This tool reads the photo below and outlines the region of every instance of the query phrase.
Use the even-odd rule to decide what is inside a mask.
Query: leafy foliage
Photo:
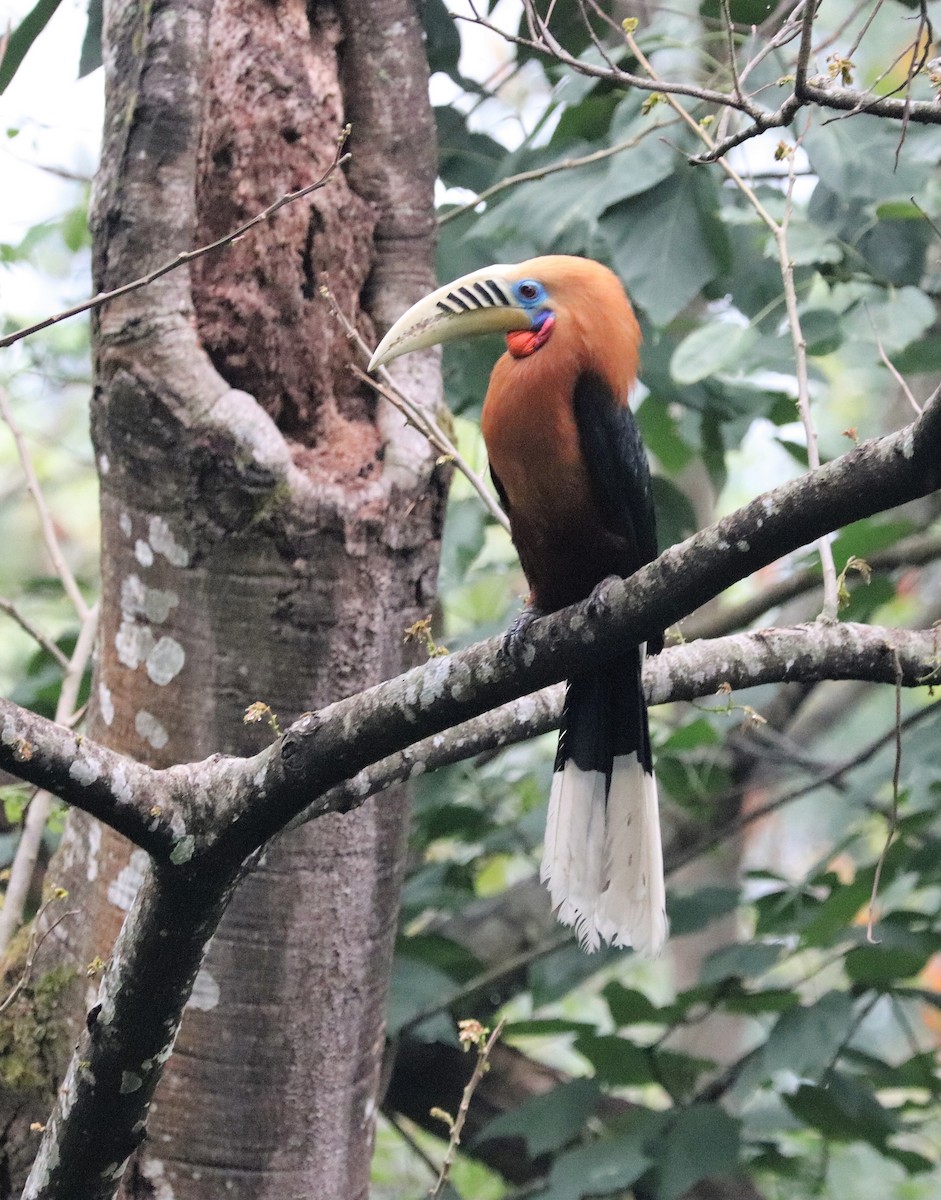
[[[903,739],[896,839],[880,865],[874,933],[867,933],[870,900],[884,847],[894,754],[892,742],[833,782],[745,830],[746,872],[739,887],[717,859],[703,858],[700,884],[670,893],[669,909],[680,971],[610,952],[588,959],[567,943],[547,955],[540,935],[507,940],[508,975],[499,977],[499,954],[468,978],[408,932],[431,926],[473,948],[474,913],[502,875],[510,912],[536,867],[552,746],[540,743],[507,751],[474,774],[462,766],[420,781],[417,798],[415,867],[407,884],[397,994],[426,998],[431,970],[442,1008],[459,1016],[510,1000],[509,1042],[520,1051],[563,1068],[556,1088],[496,1117],[478,1134],[471,1152],[486,1157],[488,1144],[516,1135],[539,1165],[541,1200],[622,1194],[636,1184],[644,1197],[673,1200],[709,1177],[732,1181],[744,1172],[771,1195],[824,1195],[863,1146],[890,1196],[901,1171],[917,1196],[932,1194],[940,1176],[930,1138],[941,1113],[932,1051],[941,1027],[932,993],[941,972],[936,800],[941,791],[939,720],[931,713]],[[526,47],[507,48],[508,62],[529,81],[525,96],[460,77],[456,42],[445,41],[440,3],[428,16],[434,66],[466,92],[438,115],[444,197],[439,255],[442,281],[479,265],[553,252],[584,254],[608,262],[625,281],[645,333],[638,420],[654,461],[662,545],[681,539],[713,514],[806,467],[806,447],[797,423],[795,367],[776,246],[753,203],[715,168],[689,166],[697,141],[668,106],[537,59]],[[899,129],[873,116],[834,121],[826,112],[786,137],[786,156],[760,155],[753,196],[777,222],[784,218],[824,457],[907,418],[887,408],[896,384],[884,360],[907,372],[938,368],[938,178],[941,145],[933,129]],[[656,762],[669,825],[680,839],[708,835],[743,810],[789,794],[892,729],[892,697],[866,695],[849,700],[841,716],[802,728],[802,705],[772,732],[781,747],[759,775],[765,742],[754,726],[740,730],[739,696],[708,711],[655,712]],[[452,499],[442,571],[445,643],[460,644],[507,624],[525,587],[510,546],[458,479]],[[922,623],[935,571],[876,574],[868,586],[850,575],[848,618]],[[474,419],[499,344],[482,340],[445,349],[446,384],[466,453],[481,460]],[[858,522],[833,541],[837,567],[884,552],[932,526],[935,508]],[[675,43],[678,18],[660,10],[635,37],[649,56]],[[553,32],[566,49],[599,62],[573,5]],[[737,592],[745,596],[813,561],[799,554]],[[721,5],[700,8],[706,46],[725,36]],[[764,21],[767,5],[732,4],[733,21]],[[515,101],[524,136],[502,140]],[[790,611],[790,621],[817,612],[813,595]],[[619,1115],[599,1105],[601,1097],[630,1099]],[[772,692],[741,700],[773,713]],[[635,70],[612,39],[608,44],[618,64]],[[426,1019],[423,1037],[449,1036]],[[704,107],[680,96],[697,121]],[[491,120],[474,116],[486,97]]]

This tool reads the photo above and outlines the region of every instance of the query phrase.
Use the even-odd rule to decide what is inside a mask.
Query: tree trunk
[[[106,307],[97,322],[93,433],[101,478],[103,605],[90,735],[157,766],[223,753],[252,754],[273,736],[266,721],[246,726],[242,714],[255,701],[269,705],[283,727],[302,712],[358,690],[409,665],[402,632],[431,605],[446,482],[427,446],[348,372],[354,351],[318,292],[323,281],[366,336],[432,286],[434,140],[420,23],[410,0],[339,5],[223,0],[143,6],[115,1],[106,7],[107,116],[93,220],[96,288],[111,288],[220,235],[328,170],[343,123],[352,120],[354,161],[325,188],[284,209],[239,242]],[[406,798],[387,796],[349,816],[323,818],[277,841],[241,885],[207,954],[171,1061],[152,1107],[147,1139],[125,1178],[126,1196],[348,1199],[367,1195],[385,1004],[407,820]],[[82,916],[60,928],[59,954],[83,975],[90,960],[106,955],[147,860],[83,816],[73,814],[50,877],[67,887]],[[417,400],[438,404],[435,365],[420,359],[402,372]],[[376,69],[383,55],[396,63],[396,88],[389,89]]]

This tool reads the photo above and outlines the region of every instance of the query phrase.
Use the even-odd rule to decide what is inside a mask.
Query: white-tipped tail
[[[594,952],[603,940],[617,946],[632,946],[639,953],[652,956],[660,952],[667,934],[661,840],[657,790],[654,775],[645,772],[635,753],[614,758],[610,789],[605,797],[605,777],[601,772],[581,769],[570,759],[553,779],[541,873],[561,923],[574,926],[584,949]]]

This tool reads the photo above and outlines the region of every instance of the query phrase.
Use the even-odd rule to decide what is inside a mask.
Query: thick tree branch
[[[599,661],[623,642],[641,643],[761,566],[845,524],[927,494],[941,484],[941,459],[936,452],[941,428],[941,400],[935,398],[918,420],[895,434],[862,444],[846,455],[755,500],[737,512],[669,550],[626,582],[614,583],[590,600],[534,623],[522,665],[512,662],[495,639],[442,659],[301,719],[273,750],[258,758],[252,769],[264,774],[265,812],[248,814],[238,836],[244,836],[258,819],[265,837],[272,835],[306,804],[310,790],[299,805],[299,784],[319,794],[376,760],[513,698],[521,692],[541,688]]]
[[[412,774],[430,765],[418,757],[414,744],[598,662],[623,642],[640,643],[760,567],[839,526],[928,493],[941,483],[941,460],[935,451],[941,425],[941,399],[936,398],[915,422],[895,434],[863,444],[841,458],[762,497],[667,552],[628,581],[612,583],[594,598],[535,623],[521,663],[512,661],[495,638],[426,665],[301,719],[273,746],[251,760],[220,759],[154,773],[6,703],[1,705],[0,766],[53,792],[107,822],[163,861],[180,854],[181,838],[195,855],[208,851],[241,861],[306,809],[311,800],[390,755],[400,756],[395,770]],[[831,677],[894,681],[894,662],[885,631],[826,624],[797,630],[774,630],[728,639],[728,645],[692,644],[664,654],[651,668],[651,702],[707,695],[724,681],[736,689],[774,680]],[[926,682],[937,654],[933,634],[891,634],[901,656],[906,685]],[[455,751],[463,758],[486,747],[458,732]],[[533,715],[524,705],[515,719],[525,732],[534,731]],[[362,781],[338,804],[351,808]],[[422,747],[436,766],[437,744]],[[666,672],[666,687],[653,684]],[[321,801],[319,812],[334,806]]]
[[[645,663],[645,689],[649,705],[672,703],[712,695],[725,685],[739,690],[768,683],[790,682],[815,683],[824,680],[861,680],[894,684],[897,653],[903,669],[903,687],[917,687],[941,681],[941,630],[886,629],[851,623],[814,623],[779,629],[773,628],[668,648]],[[529,739],[558,728],[564,688],[554,685],[416,743],[364,769],[350,779],[329,790],[290,823],[289,828],[329,812],[347,812],[385,788],[483,753]]]

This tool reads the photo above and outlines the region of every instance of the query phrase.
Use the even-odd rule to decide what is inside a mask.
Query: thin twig
[[[458,1112],[450,1126],[450,1135],[448,1147],[436,1182],[428,1193],[429,1200],[438,1200],[448,1179],[456,1154],[472,1097],[483,1076],[489,1068],[489,1057],[507,1022],[505,1018],[499,1022],[484,1044],[483,1040],[487,1031],[476,1022],[460,1022],[462,1042],[469,1042],[468,1027],[474,1025],[479,1031],[476,1040],[478,1056],[474,1072],[464,1090]]]
[[[55,799],[48,791],[41,789],[36,792],[28,807],[22,831],[11,866],[3,907],[0,911],[0,956],[4,953],[21,922],[38,860],[40,847]],[[56,705],[55,719],[58,724],[69,724],[74,714],[83,677],[94,646],[98,619],[98,605],[94,604],[84,618],[72,656],[68,662]]]
[[[5,390],[0,386],[0,412],[13,437],[24,476],[39,517],[44,541],[55,570],[80,619],[84,621],[89,611],[89,607],[79,589],[73,574],[64,557],[55,531],[55,527],[22,434],[14,420]]]
[[[21,613],[14,602],[0,596],[0,610],[8,615],[47,653],[65,670],[68,666],[68,658],[58,646],[27,618]]]
[[[884,865],[897,830],[899,807],[899,789],[902,755],[902,669],[897,650],[895,654],[896,674],[895,701],[895,753],[892,783],[892,798],[885,841],[876,864],[868,909],[866,933],[867,941],[871,943],[877,942],[873,934],[873,928],[876,917],[876,904]]]
[[[802,329],[794,277],[794,265],[789,251],[788,232],[793,206],[793,194],[795,179],[792,169],[789,173],[783,218],[776,226],[775,237],[784,292],[788,324],[794,353],[798,391],[798,408],[803,426],[810,469],[815,470],[820,466],[818,437],[811,406],[807,346]],[[822,615],[825,619],[836,620],[839,612],[839,592],[837,575],[830,539],[825,537],[818,540],[817,547],[821,560],[824,593]],[[803,133],[790,153],[789,162],[793,169],[797,149],[803,139]]]
[[[407,421],[423,435],[438,453],[450,460],[468,480],[493,518],[509,532],[509,525],[506,515],[488,491],[482,479],[464,458],[451,440],[425,410],[401,391],[385,367],[378,368],[382,383],[356,365],[351,363],[350,369],[357,378],[372,388],[403,415]],[[322,284],[320,292],[349,339],[367,359],[371,359],[373,353],[352,322],[340,308],[328,286]]]
[[[65,919],[78,915],[78,910],[69,910],[61,914],[44,930],[40,933],[41,919],[51,905],[67,898],[67,891],[57,887],[43,903],[38,911],[30,936],[24,967],[20,977],[10,992],[0,1005],[0,1015],[13,1004],[30,980],[37,955],[46,939]]]
[[[413,1153],[427,1168],[432,1176],[437,1178],[439,1171],[439,1167],[412,1134],[399,1114],[389,1107],[383,1107],[382,1112],[383,1116],[395,1130]]]
[[[438,218],[439,227],[443,226],[504,191],[523,183],[541,179],[562,171],[576,170],[634,148],[651,134],[675,124],[675,120],[653,124],[639,134],[608,147],[580,157],[566,159],[538,168],[534,168],[505,178],[486,188],[472,199],[441,214]]]
[[[338,137],[334,159],[323,175],[315,182],[293,192],[285,194],[257,215],[222,237],[195,250],[184,252],[143,276],[117,288],[97,295],[70,308],[0,338],[1,349],[35,333],[74,316],[99,307],[112,300],[149,285],[169,273],[231,243],[271,217],[282,208],[303,198],[324,187],[340,167],[350,159],[351,155],[342,151],[351,128],[347,126]]]
[[[886,353],[875,322],[867,307],[866,311],[872,328],[880,358],[895,380],[917,414],[921,415],[922,407],[915,397],[907,382],[892,362]]]

